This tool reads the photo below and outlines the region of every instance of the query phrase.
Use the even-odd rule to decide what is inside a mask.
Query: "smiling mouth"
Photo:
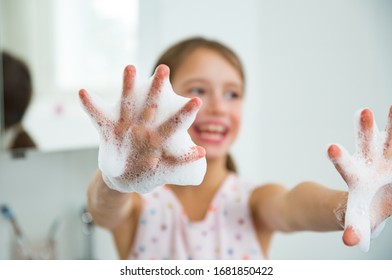
[[[222,142],[225,138],[229,130],[228,127],[221,124],[200,124],[195,126],[195,129],[200,139],[203,141],[214,143],[218,143]]]

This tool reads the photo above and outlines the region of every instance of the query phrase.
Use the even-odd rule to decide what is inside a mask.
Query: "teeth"
[[[201,136],[206,139],[215,140],[219,140],[223,137],[219,134],[215,133],[210,133],[205,132],[201,133]]]
[[[206,124],[199,127],[202,132],[206,132],[223,133],[225,131],[225,127],[221,125],[211,124]]]

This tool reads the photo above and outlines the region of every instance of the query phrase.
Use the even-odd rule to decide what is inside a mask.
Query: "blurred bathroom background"
[[[22,123],[36,141],[38,148],[19,151],[0,149],[0,205],[7,205],[12,212],[25,237],[34,245],[53,238],[55,245],[55,259],[117,259],[112,237],[106,230],[94,227],[85,210],[87,184],[97,168],[98,136],[79,105],[77,93],[80,88],[85,88],[111,101],[120,96],[122,71],[126,64],[136,64],[139,74],[147,77],[152,73],[155,60],[166,47],[183,38],[198,35],[219,40],[231,46],[241,57],[245,66],[247,78],[244,121],[241,134],[232,151],[242,176],[256,183],[275,182],[291,187],[304,180],[313,180],[332,188],[345,190],[346,186],[326,156],[326,149],[329,143],[339,143],[354,152],[354,114],[363,107],[372,108],[380,130],[385,128],[389,106],[392,102],[392,2],[388,0],[273,0],[197,0],[156,0],[152,1],[122,0],[67,1],[63,0],[0,0],[0,47],[26,62],[32,72],[33,84],[33,100]],[[392,259],[392,223],[388,220],[385,229],[377,239],[373,240],[368,253],[344,246],[341,240],[341,232],[318,233],[306,232],[288,234],[280,233],[275,236],[269,258],[274,259]],[[9,219],[0,216],[0,260],[18,257],[15,251],[17,241]]]

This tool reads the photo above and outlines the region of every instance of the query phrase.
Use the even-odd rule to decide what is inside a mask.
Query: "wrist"
[[[342,192],[337,192],[333,197],[332,205],[334,205],[332,210],[336,221],[337,226],[341,229],[344,229],[345,225],[345,218],[346,210],[347,206],[348,192],[346,192],[340,191]]]

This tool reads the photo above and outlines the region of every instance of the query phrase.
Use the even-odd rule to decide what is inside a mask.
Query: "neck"
[[[211,160],[207,161],[207,170],[203,181],[200,187],[206,186],[216,185],[220,185],[221,182],[226,178],[229,173],[229,170],[227,170],[226,165],[226,159],[224,158],[225,159]]]
[[[182,206],[185,213],[190,221],[199,221],[205,218],[212,201],[215,195],[226,178],[229,172],[226,168],[225,160],[207,160],[207,171],[202,183],[198,186],[170,186],[170,187]]]

